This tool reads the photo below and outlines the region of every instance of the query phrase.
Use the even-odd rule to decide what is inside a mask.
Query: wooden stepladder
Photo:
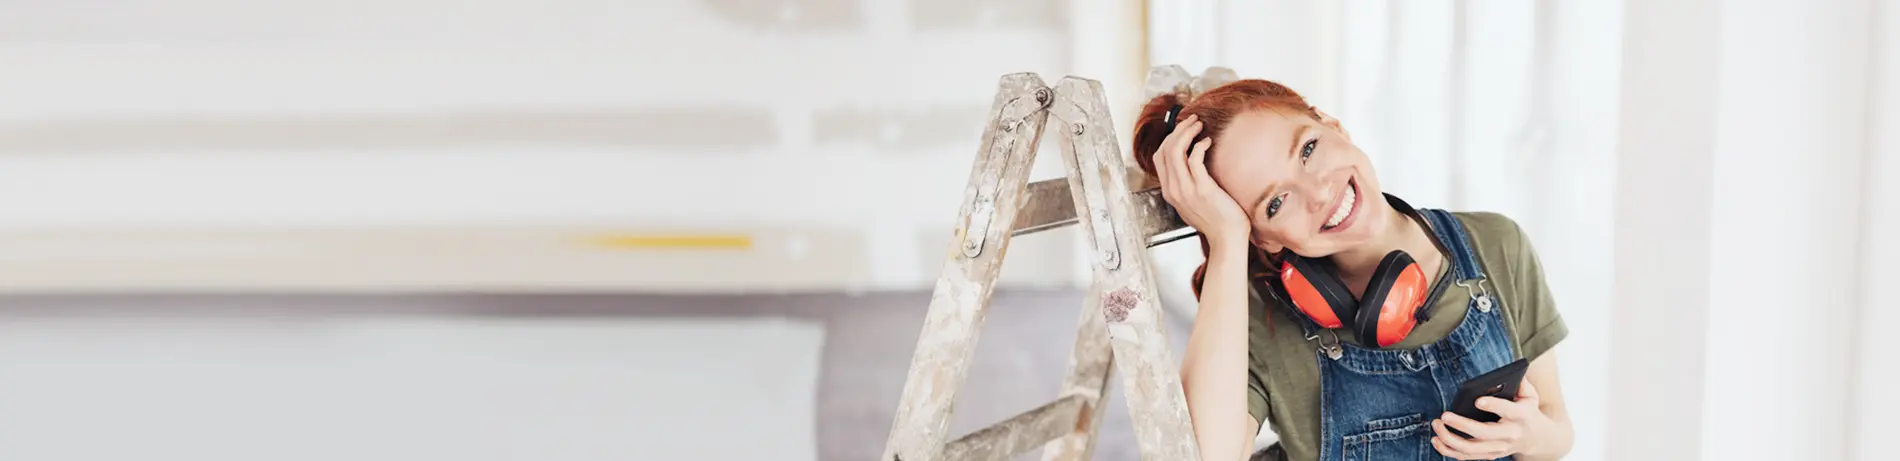
[[[1121,377],[1143,460],[1199,460],[1174,357],[1164,330],[1148,247],[1188,230],[1141,171],[1125,166],[1100,82],[1070,75],[1049,88],[1033,73],[1003,75],[963,198],[958,227],[934,291],[882,461],[980,460],[1003,459],[1044,446],[1044,461],[1091,459],[1112,364]],[[954,440],[947,432],[957,393],[962,385],[1010,237],[1068,225],[1079,221],[1092,244],[1093,281],[1088,290],[1067,375],[1057,400]],[[1045,128],[1059,133],[1068,178],[1027,183],[1028,174]],[[1158,91],[1199,92],[1216,76],[1232,75],[1213,69],[1197,80],[1176,65],[1152,69],[1147,86],[1151,96]]]

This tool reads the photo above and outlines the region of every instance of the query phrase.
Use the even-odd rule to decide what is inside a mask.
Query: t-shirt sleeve
[[[1266,317],[1268,306],[1256,291],[1250,298],[1249,344],[1248,395],[1247,402],[1249,414],[1253,417],[1257,425],[1253,429],[1256,434],[1267,424],[1271,408],[1269,403],[1266,383],[1267,375],[1266,360],[1260,356],[1261,348],[1256,344],[1270,320]]]
[[[1510,232],[1506,245],[1511,267],[1509,281],[1513,286],[1514,299],[1505,302],[1517,305],[1513,310],[1515,330],[1519,331],[1520,349],[1526,359],[1535,359],[1553,348],[1567,336],[1568,330],[1547,283],[1541,261],[1529,235],[1513,221],[1509,225]]]

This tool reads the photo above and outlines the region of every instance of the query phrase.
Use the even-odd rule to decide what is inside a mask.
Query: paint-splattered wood
[[[1046,118],[1046,108],[1053,98],[1051,90],[1034,73],[1019,73],[1002,76],[959,212],[958,225],[949,247],[913,357],[882,461],[925,461],[939,459],[944,447],[957,391],[962,385],[992,291],[999,274],[1013,222],[1024,201],[1027,179]]]
[[[1113,363],[1122,379],[1143,460],[1200,460],[1178,374],[1178,369],[1163,328],[1159,300],[1141,224],[1155,212],[1130,200],[1122,158],[1102,87],[1099,81],[1067,76],[1058,83],[1050,114],[1062,136],[1063,161],[1070,172],[1071,188],[1082,223],[1095,246],[1093,295],[1098,296],[1094,306],[1102,310],[1114,356]]]
[[[1111,375],[1113,355],[1097,298],[1091,290],[1085,300],[1078,324],[1077,337],[1068,365],[1068,373],[1063,382],[1060,394],[1063,398],[1080,397],[1083,401],[1076,423],[1067,434],[1049,442],[1043,453],[1042,461],[1085,461],[1094,459],[1093,454],[1105,410],[1107,386]]]
[[[1078,425],[1078,417],[1083,411],[1085,399],[1080,396],[1069,396],[1044,405],[957,439],[945,446],[943,458],[949,460],[1003,460],[1043,445],[1047,442],[1067,434]]]

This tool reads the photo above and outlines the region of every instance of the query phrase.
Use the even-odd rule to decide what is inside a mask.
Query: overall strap
[[[1430,226],[1438,241],[1445,245],[1450,253],[1454,274],[1460,285],[1473,282],[1482,282],[1486,277],[1477,259],[1476,253],[1463,226],[1450,212],[1440,209],[1421,209],[1421,214],[1430,222]]]

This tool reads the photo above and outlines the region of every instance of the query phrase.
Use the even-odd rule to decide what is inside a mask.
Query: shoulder
[[[1452,213],[1466,229],[1468,233],[1478,236],[1496,238],[1502,236],[1508,236],[1513,239],[1523,234],[1522,227],[1512,218],[1502,213],[1487,211],[1459,211]]]
[[[1528,251],[1533,251],[1530,247],[1530,239],[1520,224],[1509,216],[1501,213],[1485,211],[1462,211],[1452,213],[1465,229],[1480,257],[1488,262],[1494,261],[1505,263],[1516,261]]]

